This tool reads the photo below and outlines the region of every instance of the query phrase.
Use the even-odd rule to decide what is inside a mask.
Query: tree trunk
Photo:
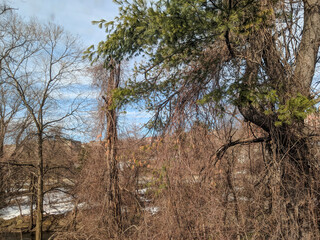
[[[278,223],[281,227],[282,233],[280,234],[291,239],[319,239],[319,225],[318,221],[319,217],[318,203],[320,197],[318,193],[319,189],[317,185],[319,173],[317,159],[311,154],[312,144],[308,131],[305,127],[303,120],[295,119],[291,124],[276,128],[273,123],[270,127],[269,133],[273,142],[274,147],[271,152],[275,158],[274,163],[281,174],[281,178],[274,179],[278,184],[279,188],[277,208],[274,209],[274,213],[281,216]],[[300,45],[296,60],[296,65],[294,71],[294,76],[289,79],[288,97],[292,98],[300,94],[309,98],[311,91],[311,86],[314,75],[317,56],[320,44],[320,2],[317,0],[304,0],[304,23]]]
[[[0,138],[0,157],[1,159],[4,155],[4,142],[2,138]]]
[[[6,129],[4,128],[6,128],[1,122],[0,125],[0,157],[1,159],[4,155],[4,142]]]
[[[121,227],[121,203],[119,185],[118,167],[117,154],[116,143],[117,145],[117,112],[113,103],[112,94],[113,90],[117,88],[119,83],[120,77],[120,64],[115,64],[113,61],[112,64],[110,74],[108,81],[107,91],[106,106],[107,129],[106,142],[106,153],[108,173],[109,178],[108,181],[108,206],[115,221],[117,227]]]
[[[256,104],[247,100],[246,91],[256,88],[255,80],[258,76],[258,72],[261,67],[260,58],[263,59],[264,69],[269,78],[269,86],[276,91],[279,97],[279,104],[286,104],[288,100],[296,97],[300,94],[310,99],[311,85],[315,70],[320,43],[320,0],[304,0],[304,25],[300,44],[295,66],[287,73],[283,67],[279,52],[273,39],[273,34],[267,31],[262,33],[266,40],[259,43],[253,38],[251,43],[261,45],[261,56],[254,58],[257,54],[253,49],[246,66],[244,93],[239,95],[239,110],[244,119],[255,124],[263,129],[270,137],[271,141],[268,150],[270,155],[269,180],[269,188],[271,192],[271,214],[276,225],[272,231],[278,238],[295,239],[319,239],[319,212],[318,208],[319,196],[318,178],[319,174],[317,159],[310,153],[313,147],[309,132],[306,128],[302,119],[296,119],[293,115],[290,124],[283,123],[280,127],[275,127],[275,122],[279,121],[277,111],[269,115],[264,115],[264,109],[260,109]]]
[[[310,218],[310,213],[314,213],[317,220],[319,217],[319,213],[318,209],[314,203],[319,201],[319,194],[311,198],[311,194],[314,192],[318,192],[318,187],[314,183],[318,181],[317,177],[320,173],[317,169],[317,161],[310,153],[310,143],[307,136],[305,137],[298,136],[290,131],[292,127],[291,128],[277,136],[278,141],[277,152],[277,162],[281,168],[281,173],[280,192],[281,196],[280,201],[285,200],[283,207],[287,215],[287,218],[280,222],[284,227],[283,231],[287,232],[290,239],[313,239],[318,238],[313,234],[318,234],[319,230],[318,224],[315,225],[313,219]]]
[[[30,173],[30,184],[29,188],[30,198],[30,214],[29,231],[31,231],[34,227],[34,219],[33,206],[35,199],[35,178],[33,174],[34,173]]]
[[[293,93],[297,93],[297,92],[309,97],[311,84],[314,76],[317,57],[319,51],[320,41],[320,0],[304,0],[304,23],[301,42],[300,41],[299,51],[297,55],[295,72],[294,73],[293,83],[290,85]]]
[[[42,240],[42,234],[43,214],[43,173],[44,175],[43,166],[43,137],[41,132],[39,133],[38,134],[38,156],[37,175],[37,205],[36,232],[36,240]]]

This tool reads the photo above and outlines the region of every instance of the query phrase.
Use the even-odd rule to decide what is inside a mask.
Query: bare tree
[[[65,33],[61,27],[52,24],[42,25],[32,22],[26,24],[22,22],[17,17],[13,17],[10,26],[10,30],[7,34],[15,43],[16,48],[9,53],[7,57],[3,59],[3,66],[2,70],[5,74],[7,78],[6,84],[13,86],[25,108],[32,120],[33,131],[36,137],[37,155],[37,160],[33,163],[37,169],[36,173],[37,179],[36,189],[37,193],[37,209],[36,232],[36,240],[42,239],[43,204],[44,186],[43,180],[45,171],[44,146],[45,135],[51,128],[64,123],[66,119],[74,115],[80,105],[79,101],[75,100],[62,99],[65,89],[76,79],[79,71],[79,65],[81,61],[81,52],[78,48],[77,43],[75,38]]]

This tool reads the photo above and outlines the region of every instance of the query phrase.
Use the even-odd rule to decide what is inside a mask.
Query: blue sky
[[[93,44],[95,45],[99,42],[105,39],[106,34],[104,29],[100,29],[97,25],[93,25],[92,21],[101,19],[110,20],[114,19],[118,12],[118,5],[111,0],[7,0],[8,4],[16,9],[17,14],[27,20],[30,18],[35,18],[44,23],[51,22],[63,26],[66,31],[78,37],[84,48],[86,48]],[[137,124],[141,126],[147,120],[149,115],[143,112],[130,108],[125,110],[128,113],[120,118],[121,128],[129,127],[133,124]],[[85,89],[84,95],[93,96],[88,98],[89,102],[95,101],[93,94],[94,90],[89,88],[90,82],[89,78],[83,77],[80,82],[84,87],[81,89]],[[75,94],[71,93],[66,95],[67,97]],[[87,141],[91,139],[81,139]],[[77,135],[75,138],[79,138]]]
[[[51,21],[64,27],[69,32],[78,36],[82,41],[85,47],[92,45],[97,43],[105,38],[105,33],[103,29],[99,29],[96,25],[92,25],[91,21],[103,19],[111,20],[118,14],[118,6],[111,0],[15,0],[8,3],[19,10],[16,12],[21,16],[26,18],[35,17],[42,22],[46,22]]]

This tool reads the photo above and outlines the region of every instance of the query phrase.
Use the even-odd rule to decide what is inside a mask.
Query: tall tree
[[[62,126],[67,118],[72,117],[79,107],[79,103],[75,100],[68,102],[68,99],[60,99],[66,89],[77,79],[77,75],[81,61],[81,52],[78,47],[76,39],[68,34],[60,27],[52,24],[42,25],[35,22],[25,23],[21,21],[18,17],[12,16],[10,23],[10,31],[7,32],[7,38],[17,47],[9,53],[7,57],[2,60],[2,71],[6,76],[6,84],[13,87],[29,115],[32,120],[33,131],[37,138],[36,143],[37,160],[34,164],[36,168],[35,174],[37,178],[36,190],[37,200],[36,239],[41,240],[42,236],[43,207],[44,187],[44,176],[46,169],[44,154],[44,140],[46,135],[49,131],[57,126]]]
[[[119,165],[117,156],[118,134],[118,110],[116,106],[115,100],[112,96],[113,92],[117,90],[120,84],[121,68],[121,64],[111,60],[109,62],[101,63],[93,68],[92,67],[92,72],[94,83],[100,90],[100,97],[102,101],[100,101],[100,118],[102,121],[101,123],[106,130],[105,139],[106,159],[107,167],[106,165],[107,173],[104,184],[106,184],[107,199],[106,206],[107,213],[106,217],[109,218],[111,215],[111,221],[109,221],[114,227],[121,228],[121,200],[119,182]]]
[[[228,0],[186,0],[133,1],[119,0],[119,16],[110,22],[100,21],[96,22],[101,27],[105,27],[108,34],[105,41],[100,42],[96,50],[91,46],[85,54],[93,61],[100,57],[119,61],[139,55],[144,56],[149,60],[141,63],[136,70],[135,78],[128,82],[126,87],[115,92],[114,97],[121,103],[143,99],[147,102],[149,110],[156,110],[154,126],[167,126],[174,116],[192,107],[215,103],[215,109],[224,110],[224,105],[230,104],[236,107],[244,120],[254,124],[264,130],[266,137],[252,140],[265,142],[269,155],[268,165],[269,179],[268,183],[271,190],[271,213],[278,217],[275,229],[279,236],[292,239],[311,238],[320,230],[318,223],[310,219],[311,213],[318,219],[319,213],[311,199],[320,199],[316,182],[318,173],[317,160],[312,153],[314,146],[314,133],[305,126],[304,121],[308,114],[315,110],[314,106],[319,100],[316,90],[318,83],[314,77],[319,61],[320,31],[320,4],[318,0],[289,1],[281,0]]]
[[[117,131],[117,120],[118,122],[117,110],[114,105],[114,100],[112,97],[112,92],[118,88],[120,80],[120,65],[111,60],[111,67],[110,76],[108,80],[108,84],[107,89],[106,96],[104,97],[106,109],[107,126],[106,141],[106,149],[107,161],[109,174],[108,193],[108,207],[111,211],[114,218],[115,218],[117,227],[121,227],[121,204],[119,184],[118,164],[117,153],[117,138],[118,140]]]

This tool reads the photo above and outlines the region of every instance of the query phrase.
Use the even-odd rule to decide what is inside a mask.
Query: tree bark
[[[108,81],[107,92],[107,97],[105,98],[106,106],[107,129],[106,142],[106,153],[108,173],[109,177],[108,184],[108,202],[109,208],[116,223],[117,227],[121,227],[121,202],[119,186],[118,165],[116,144],[117,146],[117,112],[113,101],[112,94],[114,90],[118,87],[120,79],[120,64],[115,64],[112,60],[111,65],[112,63],[110,74]]]
[[[313,77],[314,77],[317,55],[319,51],[320,41],[320,4],[319,0],[304,0],[304,23],[301,42],[300,41],[299,51],[297,55],[295,71],[293,80],[292,89],[291,87],[293,93],[300,93],[306,96],[310,96],[310,89]]]
[[[4,143],[6,132],[6,128],[7,128],[4,122],[1,122],[0,125],[0,157],[1,159],[4,155]]]
[[[30,198],[29,196],[30,202],[30,215],[29,230],[31,233],[31,231],[34,227],[34,217],[33,206],[35,199],[35,177],[32,172],[31,174],[30,172],[30,184],[29,188]]]
[[[37,140],[38,146],[38,156],[37,175],[37,207],[36,232],[36,240],[42,240],[42,234],[43,214],[43,173],[44,175],[43,166],[43,139],[42,132],[38,133],[38,142]]]
[[[276,127],[274,122],[278,121],[278,117],[276,113],[265,115],[262,109],[250,102],[240,104],[246,100],[241,99],[240,93],[239,110],[244,118],[262,128],[270,137],[270,147],[268,149],[270,155],[269,180],[271,195],[271,213],[277,224],[274,230],[279,237],[284,236],[290,239],[316,239],[319,233],[319,223],[313,221],[310,216],[313,214],[314,219],[319,219],[319,212],[314,202],[320,200],[318,195],[313,195],[313,192],[319,192],[319,187],[315,183],[319,174],[317,167],[317,161],[312,155],[310,150],[312,147],[311,141],[308,136],[308,132],[305,127],[303,120],[293,118],[291,124],[284,123],[281,127]],[[293,98],[300,94],[309,98],[311,93],[311,86],[315,71],[316,62],[320,44],[320,2],[317,0],[304,0],[304,25],[300,44],[296,59],[296,64],[290,73],[286,72],[280,59],[280,55],[275,47],[271,36],[267,31],[267,42],[262,43],[266,48],[262,54],[263,66],[266,73],[269,78],[270,86],[278,93],[280,104],[284,104],[288,99]],[[244,77],[248,88],[256,86],[254,81],[257,77],[260,63],[255,59],[256,63],[247,61],[247,68]]]

